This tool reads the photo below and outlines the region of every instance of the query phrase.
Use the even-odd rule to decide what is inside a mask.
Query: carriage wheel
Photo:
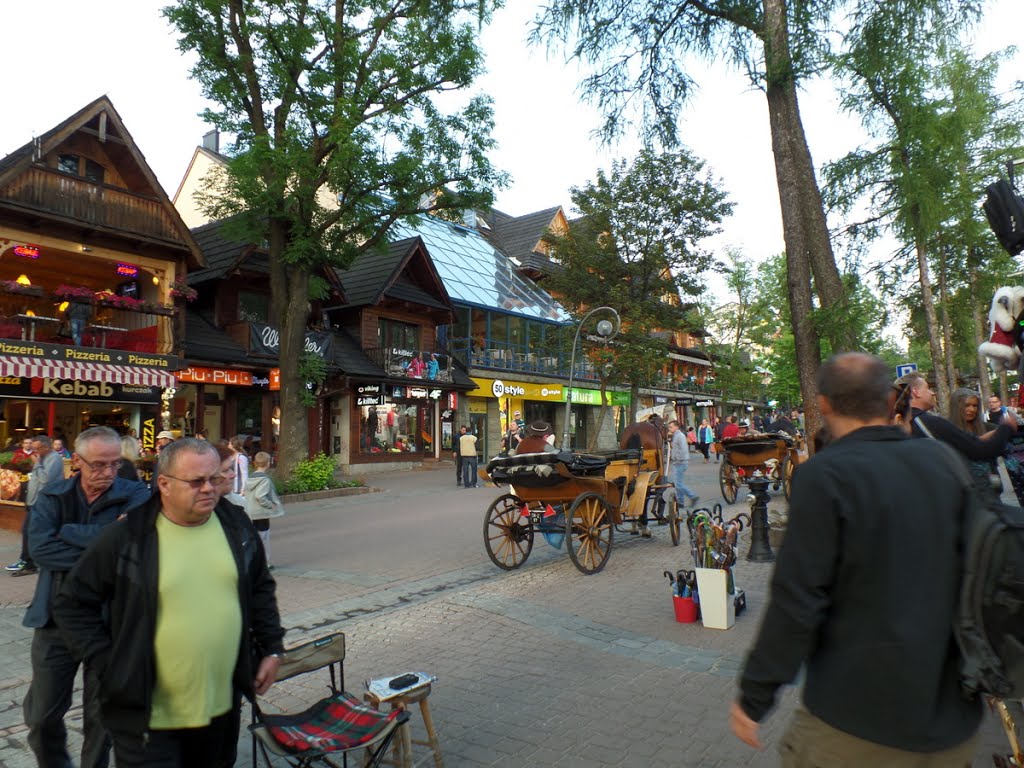
[[[674,497],[669,503],[667,516],[670,529],[670,533],[673,546],[678,546],[681,538],[681,521],[678,512],[678,505]]]
[[[569,510],[566,521],[567,547],[570,558],[579,571],[589,575],[599,572],[606,564],[612,548],[614,528],[609,506],[603,497],[596,493],[584,493],[576,498]]]
[[[788,454],[783,459],[779,470],[784,494],[786,500],[790,500],[792,479],[795,468],[795,464]]]
[[[735,502],[738,494],[738,489],[739,483],[735,468],[726,460],[721,466],[720,471],[720,488],[726,503],[731,504]]]
[[[509,493],[499,497],[491,504],[486,513],[483,532],[485,546],[488,555],[494,564],[505,570],[515,570],[526,561],[532,550],[534,538],[534,527],[530,518],[521,514],[522,501]]]

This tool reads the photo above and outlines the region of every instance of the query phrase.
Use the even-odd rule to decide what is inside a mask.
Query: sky
[[[169,0],[108,0],[102,3],[61,0],[36,0],[30,3],[0,1],[0,26],[9,45],[3,92],[9,109],[0,124],[0,157],[46,131],[100,95],[107,94],[168,195],[172,197],[203,134],[209,130],[198,115],[204,105],[199,84],[189,79],[190,58],[177,50],[175,35],[158,12]],[[482,34],[481,44],[487,55],[488,71],[478,86],[495,100],[497,148],[491,162],[512,176],[511,186],[498,192],[496,208],[516,216],[562,204],[571,215],[569,189],[591,180],[616,157],[630,157],[639,147],[635,139],[608,148],[591,136],[601,119],[595,110],[579,101],[577,87],[583,74],[576,64],[526,45],[530,23],[540,4],[532,0],[509,0]],[[764,94],[750,88],[743,74],[722,62],[698,66],[699,90],[682,111],[680,130],[683,143],[705,161],[735,204],[734,214],[709,246],[719,252],[731,246],[757,262],[784,250]],[[811,84],[800,96],[805,129],[816,165],[838,158],[865,140],[856,120],[838,113],[837,100],[826,83]],[[1013,44],[1019,24],[1019,0],[991,0],[977,36],[979,50],[986,52]],[[721,283],[712,279],[707,299],[712,305],[723,301]],[[1019,53],[1004,71],[1019,72],[1024,59]]]

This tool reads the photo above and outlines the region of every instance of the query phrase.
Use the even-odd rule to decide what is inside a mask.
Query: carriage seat
[[[610,459],[602,455],[573,453],[569,451],[519,454],[513,456],[492,458],[487,464],[486,471],[492,481],[498,484],[508,483],[534,487],[557,484],[567,480],[566,476],[556,469],[556,465],[562,464],[570,475],[576,477],[602,477]]]

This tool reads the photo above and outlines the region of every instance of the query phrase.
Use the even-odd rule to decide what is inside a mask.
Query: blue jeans
[[[671,468],[673,485],[675,486],[677,502],[682,503],[685,498],[692,500],[696,500],[699,496],[685,486],[684,479],[685,472],[689,463],[671,463]]]
[[[474,487],[478,485],[477,470],[477,466],[478,460],[476,455],[471,456],[462,456],[463,483],[464,487]]]

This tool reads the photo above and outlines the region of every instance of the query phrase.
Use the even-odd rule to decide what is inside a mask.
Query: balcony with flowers
[[[0,339],[159,354],[173,354],[175,350],[178,305],[194,298],[194,291],[173,279],[174,265],[147,260],[142,264],[130,264],[87,254],[19,246],[5,250],[0,246]]]

